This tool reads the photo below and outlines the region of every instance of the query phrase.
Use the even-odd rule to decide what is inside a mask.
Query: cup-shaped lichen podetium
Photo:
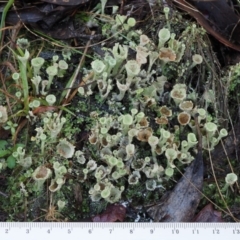
[[[227,136],[228,134],[227,130],[224,128],[220,130],[219,135],[217,139],[218,139],[218,141],[222,138]]]
[[[191,119],[191,115],[189,113],[185,112],[181,112],[180,114],[179,112],[177,119],[178,117],[178,120],[179,124],[183,126],[187,125],[190,121]]]
[[[84,152],[83,152],[79,150],[75,151],[74,157],[76,158],[78,163],[83,164],[86,162],[86,159],[84,155]]]
[[[158,46],[159,48],[163,46],[170,38],[171,34],[169,30],[167,28],[163,28],[159,31],[158,35],[159,39],[159,43]]]
[[[155,136],[151,136],[148,138],[148,142],[151,147],[151,151],[152,153],[153,159],[156,163],[157,160],[156,159],[156,152],[155,152],[157,144],[159,143],[159,138]]]
[[[90,136],[89,135],[89,140],[90,144],[95,145],[98,143],[99,143],[99,139],[98,134],[94,131],[93,130]]]
[[[52,179],[51,181],[51,185],[50,183],[49,189],[51,192],[55,192],[59,190],[60,190],[60,189],[65,182],[65,177],[64,179],[60,178],[56,179]]]
[[[48,73],[48,81],[47,90],[49,90],[53,80],[54,76],[56,76],[58,72],[58,67],[55,65],[51,66],[49,66],[46,70],[47,75]]]
[[[165,171],[165,175],[168,177],[172,177],[174,173],[174,169],[172,168],[166,168]]]
[[[137,54],[136,55],[136,60],[139,65],[147,63],[147,57],[149,54],[148,49],[145,47],[141,46],[137,46],[136,49]]]
[[[189,100],[190,101],[184,101],[179,104],[179,108],[183,111],[187,111],[188,112],[192,110],[194,105],[193,106],[193,102]]]
[[[161,118],[156,117],[158,118],[155,118],[155,122],[160,125],[164,125],[168,124],[168,118],[164,116],[159,117]]]
[[[133,144],[128,144],[126,147],[126,154],[127,152],[126,160],[127,160],[131,159],[134,155],[135,151],[135,145]]]
[[[51,94],[50,94],[45,97],[45,98],[47,102],[49,105],[50,106],[51,106],[56,102],[56,98],[55,95]]]
[[[136,60],[130,60],[125,64],[125,68],[127,73],[127,77],[130,79],[131,79],[139,74],[140,70],[141,70],[140,67],[140,66]]]
[[[206,119],[207,115],[207,114],[206,110],[202,108],[198,108],[197,110],[198,116],[198,123],[201,123],[202,120]]]
[[[100,75],[103,71],[105,71],[106,66],[103,62],[103,61],[96,59],[98,60],[94,60],[91,64],[91,66],[93,70],[94,74],[94,79],[97,79],[98,75],[99,77]]]
[[[233,186],[237,181],[238,180],[238,176],[234,173],[230,173],[226,175],[225,180],[225,184],[222,190],[222,192],[225,192],[228,188],[229,186],[233,192],[234,191]]]
[[[170,93],[171,98],[172,98],[177,105],[179,105],[186,97],[186,85],[182,84],[176,84]]]
[[[150,51],[149,54],[149,61],[147,73],[149,74],[151,72],[153,65],[158,58],[159,57],[159,53],[154,51]]]
[[[161,106],[163,107],[160,107],[159,111],[161,115],[161,116],[170,117],[172,116],[172,110],[170,109],[166,106]]]
[[[65,139],[61,140],[60,140],[59,144],[57,146],[57,153],[61,155],[62,157],[67,158],[71,158],[73,155],[75,150],[75,146],[74,146],[69,142]]]
[[[63,77],[65,72],[68,68],[68,65],[66,61],[62,60],[61,59],[58,63],[59,70],[58,73],[58,77]]]
[[[168,148],[167,150],[166,148],[165,155],[168,160],[168,166],[172,168],[175,168],[175,164],[174,166],[173,161],[177,158],[178,154],[178,153],[175,149],[171,148]]]
[[[194,54],[192,57],[192,61],[193,61],[190,67],[191,68],[192,68],[197,65],[201,64],[203,61],[203,60],[202,56],[198,54]]]
[[[95,176],[95,177],[98,181],[104,179],[109,172],[109,169],[106,167],[102,165],[101,165],[96,168],[94,176]]]
[[[177,57],[175,52],[172,49],[168,48],[161,48],[159,54],[159,59],[163,61],[164,64],[168,62],[172,62],[176,60],[176,56]]]
[[[12,78],[15,82],[16,80],[16,82],[19,86],[19,81],[18,81],[20,77],[20,74],[16,72],[12,74]]]
[[[129,27],[134,27],[136,24],[136,20],[134,18],[130,17],[129,19],[128,17],[127,24]]]
[[[154,191],[156,189],[157,185],[156,181],[153,179],[149,179],[151,180],[147,180],[145,184],[146,185],[146,189],[150,191]]]
[[[149,43],[150,41],[150,40],[147,35],[142,34],[141,36],[140,34],[140,46],[143,46]]]
[[[118,80],[117,83],[117,88],[118,88],[120,92],[119,94],[114,96],[114,99],[117,101],[121,101],[123,99],[126,92],[129,88],[130,84],[129,83],[123,84],[121,84]]]
[[[196,136],[194,133],[188,133],[187,140],[188,140],[188,144],[190,148],[194,146],[198,143]]]
[[[126,115],[122,115],[121,117],[122,125],[121,123],[122,127],[122,131],[125,136],[127,134],[130,127],[133,123],[133,117],[129,114],[124,114]]]
[[[90,171],[92,171],[96,169],[97,168],[97,164],[96,161],[95,161],[91,159],[87,162],[86,168]]]
[[[230,173],[228,174],[227,174],[225,178],[225,182],[229,185],[233,185],[238,179],[237,175],[234,173]]]
[[[139,132],[137,134],[137,139],[142,142],[147,142],[150,136],[152,136],[153,131],[152,128],[149,127],[141,130],[139,130]]]
[[[104,188],[105,189],[101,191],[101,197],[105,199],[108,197],[109,197],[109,196],[111,192],[111,188],[112,187],[108,186]]]
[[[111,189],[110,194],[107,198],[107,200],[106,198],[107,202],[114,203],[119,201],[121,197],[121,193],[123,192],[124,188],[124,186],[119,187],[121,188],[113,187]]]
[[[115,43],[115,44],[112,50],[112,53],[116,61],[116,63],[112,71],[112,75],[115,76],[117,74],[118,74],[120,67],[121,67],[124,60],[127,59],[128,51],[128,46],[124,45],[119,45],[119,43]]]
[[[217,125],[215,123],[211,122],[208,122],[204,124],[204,129],[206,130],[208,138],[209,138],[209,140],[213,137],[217,130]]]
[[[149,120],[148,122],[147,117],[143,117],[138,123],[140,128],[145,128],[149,126]]]
[[[129,130],[128,133],[129,143],[131,143],[133,139],[137,134],[139,131],[138,129],[133,128]]]
[[[141,170],[146,166],[147,162],[144,160],[146,159],[140,158],[135,159],[137,158],[133,159],[131,163],[131,167],[135,170],[139,171]]]
[[[33,68],[34,75],[35,77],[40,74],[40,70],[45,61],[42,57],[35,57],[37,58],[33,58],[31,61],[31,64]]]
[[[136,185],[139,181],[139,180],[141,177],[140,173],[138,172],[140,171],[133,171],[131,175],[129,175],[128,179],[128,183],[131,185]]]
[[[161,135],[159,141],[159,146],[163,147],[167,141],[171,138],[171,133],[163,128],[160,129]]]
[[[37,96],[39,93],[39,85],[41,81],[42,81],[41,76],[38,75],[34,76],[31,80],[32,84],[33,82],[33,87],[35,88],[35,92]]]
[[[45,181],[50,177],[51,177],[52,173],[52,171],[48,168],[47,168],[44,166],[40,166],[33,172],[32,176],[36,183],[36,186],[37,190],[40,190],[42,187]]]

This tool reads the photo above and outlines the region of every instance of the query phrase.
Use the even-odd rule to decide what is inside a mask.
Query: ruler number
[[[215,229],[214,231],[213,229],[213,234],[220,234],[220,230],[219,229]]]
[[[150,234],[153,234],[154,233],[154,229],[150,229]]]
[[[47,232],[49,235],[51,233],[50,229],[48,229]]]
[[[172,229],[172,234],[179,234],[179,230],[177,229]]]
[[[67,231],[68,234],[71,234],[71,230],[69,228]]]
[[[234,231],[233,229],[233,234],[240,234],[240,230],[239,229],[235,229]]]
[[[133,234],[133,229],[131,229],[129,230],[130,234]]]
[[[110,235],[112,233],[113,229],[109,229]]]
[[[92,234],[92,229],[89,229],[88,232],[90,234]]]
[[[9,233],[9,229],[5,229],[5,234],[8,234]]]
[[[193,229],[192,232],[194,234],[199,234],[199,230],[197,229]]]
[[[28,229],[26,229],[26,234],[29,234],[30,232],[30,230]]]

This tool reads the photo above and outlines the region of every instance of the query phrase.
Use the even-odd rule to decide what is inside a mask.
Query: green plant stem
[[[27,73],[28,65],[28,60],[25,65],[20,61],[22,60],[18,60],[19,63],[20,75],[22,81],[22,85],[24,101],[24,109],[28,114],[29,108],[29,89]],[[23,57],[24,55],[23,50],[18,47],[17,46],[17,50],[20,55],[21,56]],[[16,53],[15,54],[16,56]]]
[[[22,82],[23,93],[24,97],[24,111],[25,109],[26,113],[28,113],[29,107],[29,99],[28,101],[29,95],[28,82],[27,75],[26,66],[24,66],[19,60],[20,74]]]
[[[6,5],[3,10],[1,19],[0,28],[0,43],[2,40],[2,35],[3,29],[5,26],[5,19],[8,11],[11,6],[13,5],[14,1],[15,0],[8,0],[7,4]]]

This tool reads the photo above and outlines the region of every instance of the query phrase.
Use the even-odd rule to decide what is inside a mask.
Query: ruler
[[[159,239],[168,240],[210,240],[240,240],[240,223],[62,223],[64,222],[58,223],[26,222],[22,223],[14,222],[0,222],[0,240],[13,240],[17,239],[32,240],[64,240],[68,239],[73,240],[120,240],[161,240]]]

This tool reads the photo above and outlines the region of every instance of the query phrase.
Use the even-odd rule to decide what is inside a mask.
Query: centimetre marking
[[[0,238],[3,240],[11,240],[17,237],[19,238],[23,237],[27,240],[42,240],[43,237],[46,240],[55,239],[64,240],[68,238],[75,240],[83,239],[88,240],[95,240],[96,237],[104,235],[106,240],[121,240],[124,238],[128,240],[131,236],[131,240],[146,240],[148,236],[153,240],[159,240],[163,235],[166,240],[178,240],[179,237],[190,240],[193,236],[195,240],[202,240],[202,236],[208,239],[209,236],[213,240],[226,240],[226,237],[231,237],[231,240],[238,240],[240,236],[240,223],[119,223],[83,222],[56,222],[52,223],[48,222],[0,222]]]
[[[204,229],[209,228],[213,228],[230,229],[228,228],[236,229],[240,229],[240,223],[125,223],[119,222],[115,223],[93,222],[41,222],[0,222],[0,228],[5,228],[9,229],[14,228],[48,228],[52,229],[57,228],[109,228],[120,228],[124,229],[127,228],[135,229],[139,228],[143,229],[147,228],[164,229],[180,229],[197,228]]]

